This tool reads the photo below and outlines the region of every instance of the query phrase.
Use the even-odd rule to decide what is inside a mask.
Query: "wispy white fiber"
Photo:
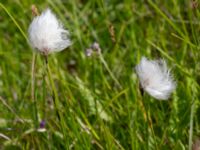
[[[50,9],[46,9],[40,16],[36,16],[33,20],[29,27],[28,33],[29,31],[29,37],[30,43],[32,46],[34,48],[46,55],[53,52],[56,52],[64,50],[66,48],[71,45],[71,42],[69,38],[69,34],[68,30],[65,30],[62,25]]]
[[[171,74],[170,73],[169,69],[168,69],[165,61],[163,60],[149,60],[144,57],[142,57],[141,61],[136,67],[136,72],[139,78],[140,82],[141,85],[144,90],[153,97],[160,100],[167,100],[170,96],[173,91],[176,87],[176,83],[175,83]]]

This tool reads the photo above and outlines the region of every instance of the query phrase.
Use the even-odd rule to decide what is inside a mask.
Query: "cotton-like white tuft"
[[[171,75],[170,76],[170,72],[167,68],[166,62],[163,60],[149,60],[144,57],[142,57],[140,64],[139,63],[136,67],[136,72],[139,78],[142,88],[148,93],[155,98],[161,100],[167,100],[170,96],[172,92],[176,87],[176,85]]]
[[[30,43],[32,46],[34,48],[46,55],[53,52],[56,52],[64,50],[66,48],[71,45],[71,42],[68,36],[69,36],[69,32],[63,28],[62,24],[60,23],[56,17],[52,12],[50,9],[46,9],[40,16],[35,17],[29,27],[28,33],[29,31],[29,37]]]

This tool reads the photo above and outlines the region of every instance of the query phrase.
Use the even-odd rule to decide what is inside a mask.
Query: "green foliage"
[[[95,0],[37,0],[1,0],[0,5],[0,108],[0,149],[10,150],[17,149],[81,149],[85,150],[90,149],[155,149],[159,150],[176,149],[191,149],[193,140],[200,138],[199,114],[200,110],[200,70],[199,21],[200,17],[199,8],[195,2],[183,0],[171,1],[147,0],[137,1],[127,0],[123,1]],[[49,56],[48,64],[51,71],[47,73],[44,58],[36,53],[35,73],[34,102],[32,98],[32,84],[31,71],[33,52],[27,41],[27,29],[32,19],[31,4],[35,4],[40,12],[49,6],[63,22],[65,28],[70,29],[73,45],[67,50]],[[142,96],[140,92],[137,78],[133,69],[143,55],[149,58],[165,58],[177,81],[177,88],[169,101],[157,101],[146,94]],[[103,54],[94,56],[89,58],[85,56],[85,51],[94,41],[99,42]],[[45,131],[38,130],[41,120],[45,120]]]

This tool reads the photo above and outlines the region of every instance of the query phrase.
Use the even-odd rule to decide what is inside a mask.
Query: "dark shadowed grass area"
[[[37,0],[0,0],[0,149],[79,149],[109,149],[116,149],[123,150],[128,149],[177,150],[192,149],[192,145],[197,145],[200,138],[200,63],[200,48],[199,44],[200,18],[199,6],[197,1],[188,0],[166,1],[157,0],[153,1],[143,0],[139,1],[127,0],[122,1],[116,0]],[[51,70],[51,75],[58,101],[58,110],[61,116],[59,120],[53,100],[52,92],[52,83],[47,74],[44,59],[40,54],[34,54],[26,39],[28,27],[33,17],[31,10],[31,4],[35,4],[40,12],[49,7],[60,19],[66,28],[71,32],[72,46],[64,51],[49,56],[49,66]],[[158,101],[145,94],[141,95],[138,80],[134,68],[142,56],[152,59],[165,58],[177,82],[177,89],[168,101]],[[102,51],[101,55],[86,57],[85,50],[92,45],[95,41],[99,43]],[[32,83],[32,59],[36,57],[35,70],[35,88]],[[41,131],[41,126],[45,126],[45,131]],[[32,90],[35,98],[32,100]]]

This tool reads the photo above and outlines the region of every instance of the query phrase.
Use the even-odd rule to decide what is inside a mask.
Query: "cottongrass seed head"
[[[163,60],[149,60],[144,57],[142,57],[141,61],[136,67],[136,72],[139,78],[140,82],[141,85],[144,90],[145,91],[153,97],[160,100],[167,100],[170,96],[172,92],[176,87],[176,83],[175,83],[171,74],[170,73],[169,69],[168,69],[165,61]]]
[[[40,16],[37,16],[35,17],[30,25],[28,30],[29,34],[29,40],[32,47],[36,49],[40,52],[46,55],[53,52],[58,52],[63,50],[72,44],[69,38],[69,32],[63,28],[63,26],[61,23],[52,12],[48,7]]]

